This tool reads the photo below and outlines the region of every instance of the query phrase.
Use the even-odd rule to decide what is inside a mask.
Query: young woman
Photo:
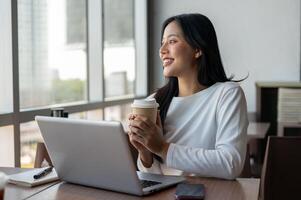
[[[160,57],[164,67],[163,75],[168,78],[168,83],[157,91],[153,96],[160,105],[160,112],[157,116],[156,125],[143,116],[130,114],[129,119],[129,134],[130,140],[139,153],[137,164],[140,171],[170,175],[191,175],[215,177],[229,179],[233,179],[239,175],[243,167],[246,150],[246,134],[248,122],[245,96],[239,84],[226,76],[222,63],[218,47],[216,35],[213,25],[206,16],[199,14],[182,14],[167,19],[162,25],[162,42],[160,50]]]

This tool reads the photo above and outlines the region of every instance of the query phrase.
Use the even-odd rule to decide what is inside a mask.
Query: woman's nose
[[[164,44],[162,44],[159,50],[160,55],[163,54],[165,54],[167,51],[166,45]]]

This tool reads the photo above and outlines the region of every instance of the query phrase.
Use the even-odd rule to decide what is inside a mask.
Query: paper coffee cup
[[[3,172],[0,172],[0,200],[3,200],[4,198],[4,194],[5,186],[7,182],[8,178]]]
[[[149,98],[151,99],[134,100],[133,104],[131,105],[132,109],[132,113],[135,114],[144,116],[151,120],[152,122],[156,123],[157,111],[159,105],[154,98]]]

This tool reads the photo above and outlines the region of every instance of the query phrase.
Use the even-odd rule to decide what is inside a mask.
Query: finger
[[[130,132],[128,132],[127,136],[130,142],[131,142],[132,138],[132,133]]]
[[[130,126],[132,127],[130,129],[132,133],[140,136],[143,137],[147,134],[143,133],[145,132],[140,129],[134,126]]]
[[[135,141],[134,138],[137,137],[141,137],[139,136],[134,133],[130,132],[129,135],[130,141]]]
[[[131,131],[129,134],[129,140],[132,141],[133,141],[133,135],[134,135]]]
[[[160,110],[157,111],[157,116],[156,123],[161,129],[162,127],[162,123],[160,115]]]
[[[131,113],[129,114],[128,115],[128,120],[134,120],[136,116],[137,115]]]
[[[138,135],[134,134],[132,134],[131,139],[132,141],[140,143],[140,144],[144,145],[144,139]]]
[[[129,128],[130,132],[135,134],[137,134],[133,131],[137,130],[141,132],[145,132],[145,131],[141,129],[137,126],[135,126],[129,125]],[[137,132],[138,131],[136,131],[136,132]]]
[[[136,118],[136,119],[131,121],[130,124],[132,126],[139,128],[143,130],[145,130],[149,129],[149,126],[143,121]]]
[[[130,137],[133,135],[133,132],[129,131],[128,134]]]
[[[133,145],[138,151],[139,149],[139,145],[143,145],[138,141],[137,140],[137,139],[133,137],[130,137],[129,142],[130,140],[131,145]]]
[[[148,129],[149,128],[150,128],[154,126],[155,125],[149,118],[139,115],[134,119],[136,120],[140,120],[144,122]]]
[[[132,139],[132,133],[130,132],[129,131],[128,135],[130,142]]]

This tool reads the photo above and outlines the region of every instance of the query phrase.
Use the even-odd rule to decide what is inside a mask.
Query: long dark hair
[[[202,54],[197,61],[197,75],[198,81],[201,85],[209,87],[218,82],[233,81],[233,76],[227,78],[222,62],[220,54],[215,30],[210,20],[205,16],[201,14],[196,13],[194,14],[183,14],[174,16],[166,19],[162,26],[161,33],[161,41],[165,29],[168,24],[174,21],[180,26],[183,32],[186,42],[194,49],[201,50]],[[179,90],[178,85],[178,81],[177,77],[169,77],[166,85],[158,89],[155,95],[155,100],[159,103],[160,107],[160,115],[163,126],[165,120],[168,109],[172,99],[174,96],[178,96]],[[242,80],[238,80],[237,82]]]

